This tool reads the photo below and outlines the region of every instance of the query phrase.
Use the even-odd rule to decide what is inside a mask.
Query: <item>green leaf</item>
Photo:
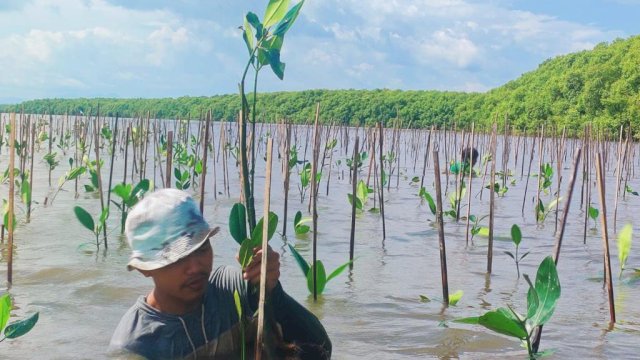
[[[362,210],[363,210],[363,205],[360,199],[356,197],[355,200],[356,203],[355,204],[357,209]],[[353,206],[353,199],[354,201],[353,195],[349,193],[348,195],[347,193],[349,203]]]
[[[94,221],[92,217],[86,210],[79,206],[75,206],[74,209],[75,214],[77,218],[83,226],[93,232],[95,231],[95,225]]]
[[[302,217],[302,215],[301,211],[297,211],[294,217],[294,226],[297,227]]]
[[[630,223],[625,225],[619,233],[617,242],[619,263],[620,263],[620,267],[621,273],[624,268],[626,264],[627,259],[631,249],[632,241],[633,226]]]
[[[511,237],[513,242],[517,247],[520,244],[522,237],[521,231],[518,225],[514,224],[513,223],[511,230]]]
[[[430,302],[431,300],[431,299],[424,295],[419,295],[421,303],[422,302]]]
[[[253,43],[253,32],[251,27],[245,16],[243,31],[243,40],[244,40],[250,55],[252,54],[254,46]]]
[[[275,75],[281,80],[283,80],[285,68],[285,63],[280,61],[280,49],[269,49],[266,53],[271,68]]]
[[[515,260],[515,258],[514,254],[509,251],[504,251],[505,254],[511,257],[511,258]]]
[[[453,306],[455,306],[459,301],[462,297],[464,293],[462,290],[459,290],[454,293],[449,295],[449,304]]]
[[[550,255],[543,260],[538,269],[536,277],[535,289],[530,288],[529,293],[536,291],[539,301],[539,305],[534,313],[529,307],[527,317],[531,322],[533,326],[541,325],[547,322],[553,314],[557,301],[561,293],[561,289],[555,263]],[[528,299],[532,296],[528,295]]]
[[[436,205],[433,197],[422,187],[419,194],[427,202],[431,212],[434,216],[436,213]]]
[[[21,196],[23,203],[27,204],[31,202],[31,188],[29,182],[25,179],[20,186]]]
[[[487,227],[480,227],[478,230],[477,234],[483,237],[488,237],[489,235],[489,228]]]
[[[246,21],[250,24],[256,29],[256,33],[255,38],[258,39],[262,38],[263,34],[263,26],[260,22],[259,18],[256,14],[252,12],[248,12],[245,17]]]
[[[242,318],[242,308],[240,299],[239,294],[237,289],[235,290],[234,291],[234,301],[238,318]]]
[[[364,205],[367,201],[368,195],[368,188],[366,184],[363,180],[360,180],[357,185],[356,190],[356,194],[358,198]]]
[[[589,217],[593,219],[594,221],[598,218],[599,214],[599,210],[596,208],[590,206],[588,212]]]
[[[270,0],[265,12],[264,17],[264,27],[269,27],[273,25],[282,20],[286,13],[289,6],[290,0]]]
[[[239,256],[239,262],[243,270],[248,266],[253,258],[253,248],[255,247],[251,239],[246,238],[241,244],[241,245],[238,256]]]
[[[142,179],[133,189],[130,194],[129,198],[127,202],[127,206],[132,207],[137,204],[137,203],[151,187],[150,180],[148,179]]]
[[[316,279],[316,288],[317,294],[322,294],[326,285],[327,281],[325,269],[323,264],[321,260],[317,260],[315,265]],[[311,266],[307,275],[307,283],[310,293],[314,293],[313,288],[313,280],[314,266]]]
[[[120,183],[115,186],[114,187],[112,191],[113,193],[122,199],[126,202],[129,198],[131,191],[132,187],[131,184],[124,184]]]
[[[474,215],[470,215],[469,217],[469,221],[473,223],[475,223],[477,221],[477,217]]]
[[[308,273],[310,268],[310,266],[299,253],[291,244],[288,244],[289,247],[295,259],[303,273],[305,277]]]
[[[6,293],[0,297],[0,331],[4,328],[10,316],[10,312],[12,308],[12,301],[9,293]]]
[[[109,213],[109,207],[105,207],[102,211],[99,219],[100,223],[100,224],[104,225],[105,221],[108,219]]]
[[[332,279],[341,274],[349,265],[353,263],[353,261],[351,260],[341,265],[337,268],[327,277],[326,281],[328,282]]]
[[[284,17],[276,27],[275,31],[273,32],[274,36],[284,36],[293,24],[297,18],[299,14],[301,8],[305,0],[302,0],[297,4],[292,7],[286,14]]]
[[[78,167],[71,169],[65,177],[66,182],[67,181],[74,180],[86,172],[86,167],[82,166]]]
[[[258,246],[262,244],[263,238],[263,219],[261,218],[253,230],[251,236],[252,242],[254,246]],[[272,237],[275,232],[277,226],[278,220],[278,216],[273,212],[269,212],[268,227],[267,241],[271,240]]]
[[[310,226],[306,225],[297,225],[295,228],[295,233],[299,235],[302,235],[308,233],[310,230]]]
[[[28,332],[34,327],[38,320],[39,316],[39,311],[28,317],[28,318],[15,322],[6,327],[4,331],[5,337],[11,339],[16,338],[22,336]]]
[[[490,311],[479,317],[473,317],[454,320],[455,322],[471,324],[478,324],[498,333],[520,339],[526,339],[527,335],[525,327],[515,317],[510,311],[509,309],[504,308],[500,308],[494,311]]]
[[[233,238],[238,244],[242,244],[247,237],[246,222],[246,209],[242,203],[236,203],[232,208],[230,213],[229,220],[229,229],[231,234]]]

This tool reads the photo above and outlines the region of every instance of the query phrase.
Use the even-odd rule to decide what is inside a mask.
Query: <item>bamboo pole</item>
[[[616,323],[614,296],[611,271],[608,232],[607,226],[605,193],[604,172],[601,153],[598,153],[596,158],[597,168],[596,172],[601,208],[600,218],[601,222],[601,230],[603,243],[604,253],[605,280],[608,296],[610,319],[610,325]]]
[[[30,222],[30,217],[32,208],[33,186],[33,179],[34,157],[34,153],[35,153],[34,149],[36,137],[36,124],[31,124],[31,129],[30,158],[29,184],[29,190],[30,196],[26,205],[27,207],[27,222]]]
[[[94,146],[96,159],[96,171],[98,182],[98,189],[100,198],[101,208],[101,213],[105,209],[103,189],[101,175],[100,157],[99,152],[100,154],[99,128],[99,109],[95,119],[95,125],[94,132],[95,142]],[[103,227],[103,232],[105,247],[105,249],[108,249],[107,234],[107,227],[105,223]]]
[[[172,180],[172,171],[173,137],[173,131],[169,131],[168,133],[167,144],[167,155],[166,170],[165,177],[166,175],[165,184],[165,188],[171,188]]]
[[[317,103],[313,136],[312,161],[311,173],[310,177],[311,189],[312,210],[313,234],[312,244],[313,252],[313,268],[313,291],[314,301],[317,301],[317,268],[316,264],[317,258],[317,235],[318,231],[317,222],[317,201],[318,183],[316,179],[319,151],[319,137],[320,137],[318,124],[319,120],[319,111],[320,103]]]
[[[270,201],[271,180],[272,160],[272,138],[267,138],[267,159],[265,181],[263,224],[262,236],[263,235],[261,248],[262,250],[259,297],[258,314],[258,322],[257,337],[255,351],[255,359],[259,360],[262,356],[265,318],[265,306],[267,299],[266,285],[268,254],[268,244]]]
[[[469,237],[471,209],[471,202],[472,186],[473,164],[474,137],[475,124],[473,121],[472,123],[470,139],[470,148],[472,153],[468,179],[468,188],[469,186],[468,192],[467,217],[466,224],[466,247],[469,243]]]
[[[494,123],[492,134],[492,138],[491,153],[492,153],[491,170],[490,200],[489,225],[488,250],[487,255],[487,273],[491,274],[492,270],[493,244],[493,234],[495,211],[494,212],[495,204],[495,184],[496,144],[497,140],[496,129],[496,124]]]
[[[114,132],[112,136],[112,146],[111,151],[112,149],[110,164],[109,179],[108,183],[107,202],[107,207],[110,207],[111,199],[111,189],[113,177],[113,173],[115,153],[117,140],[118,122],[118,114],[116,114],[114,125]]]
[[[356,207],[357,178],[357,164],[359,161],[359,151],[358,153],[359,138],[356,133],[355,144],[353,151],[352,182],[352,203],[351,220],[350,243],[350,249],[349,256],[350,264],[349,266],[351,270],[353,267],[354,252],[355,234]]]
[[[379,146],[380,150],[379,154],[380,168],[380,183],[378,188],[379,194],[379,198],[381,215],[382,219],[383,235],[383,242],[386,238],[386,225],[385,221],[384,200],[384,186],[383,182],[384,178],[383,157],[383,144],[384,146],[383,140],[384,136],[383,135],[384,130],[381,122],[378,122],[379,134]],[[372,154],[372,158],[376,155]],[[355,191],[354,194],[355,197]]]
[[[434,150],[433,153],[434,175],[436,191],[436,204],[437,206],[436,217],[438,229],[439,246],[441,270],[442,287],[443,295],[443,303],[445,307],[449,307],[449,298],[448,279],[446,257],[446,253],[444,229],[443,216],[442,191],[441,186],[438,150]]]
[[[15,148],[16,124],[15,113],[10,113],[10,126],[11,130],[10,134],[9,145],[10,156],[9,161],[9,183],[8,206],[8,248],[7,271],[7,282],[12,285],[13,273],[13,249],[14,239],[13,235],[14,229],[14,189],[15,183],[14,179],[15,175],[14,173],[15,161]]]
[[[206,176],[208,153],[209,129],[211,118],[211,111],[209,111],[206,116],[205,131],[205,136],[203,146],[202,169],[200,188],[200,212],[203,213],[204,207],[205,190]]]
[[[289,185],[290,179],[290,169],[289,165],[290,159],[291,128],[291,124],[286,124],[284,130],[286,134],[285,139],[285,160],[283,169],[284,175],[284,181],[283,185],[284,189],[284,199],[283,222],[283,226],[282,231],[283,235],[286,239],[287,226],[288,204]]]

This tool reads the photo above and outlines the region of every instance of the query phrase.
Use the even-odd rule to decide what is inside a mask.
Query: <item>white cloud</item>
[[[463,34],[456,34],[450,29],[436,31],[429,39],[421,42],[417,45],[419,50],[417,54],[419,62],[429,64],[435,61],[444,61],[460,68],[464,68],[471,64],[478,56],[480,52],[477,46]]]

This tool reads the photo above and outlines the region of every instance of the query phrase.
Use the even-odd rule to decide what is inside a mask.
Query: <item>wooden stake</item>
[[[10,127],[11,129],[9,141],[9,149],[10,153],[9,166],[9,183],[8,206],[8,248],[7,271],[7,280],[9,284],[12,284],[13,267],[13,244],[14,240],[13,236],[14,228],[14,192],[15,182],[14,180],[15,176],[14,172],[15,164],[15,147],[16,125],[15,113],[10,113]]]
[[[609,248],[609,243],[607,226],[606,209],[605,193],[604,172],[601,153],[598,153],[596,158],[597,166],[597,171],[596,171],[601,209],[600,217],[601,221],[601,230],[603,243],[604,253],[605,281],[607,289],[610,315],[610,325],[616,323],[614,297],[612,281]]]
[[[446,257],[445,237],[444,233],[443,214],[442,194],[439,163],[438,150],[434,150],[433,153],[434,175],[436,191],[436,204],[437,206],[436,217],[438,229],[439,243],[440,256],[443,299],[443,303],[445,307],[449,307],[449,296],[448,281]]]

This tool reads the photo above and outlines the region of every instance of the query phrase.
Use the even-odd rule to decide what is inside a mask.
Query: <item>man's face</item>
[[[199,304],[207,288],[208,280],[210,274],[212,270],[213,254],[210,241],[206,241],[203,245],[188,256],[172,264],[156,270],[143,272],[146,276],[150,276],[153,278],[155,285],[152,296],[155,304],[150,302],[151,305],[164,312],[175,314],[183,314],[195,310]]]

